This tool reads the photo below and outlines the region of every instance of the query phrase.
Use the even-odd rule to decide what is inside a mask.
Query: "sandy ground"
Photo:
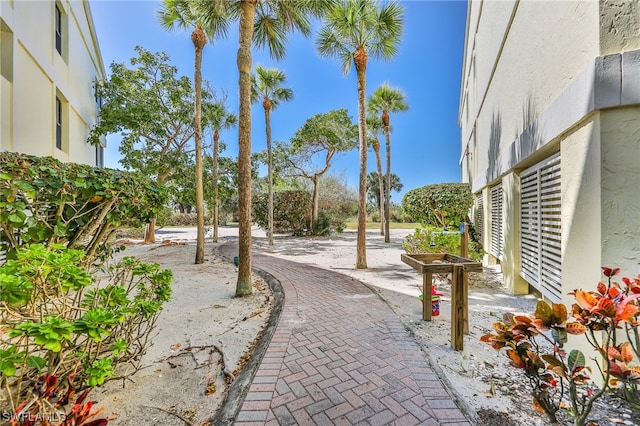
[[[234,265],[213,255],[216,245],[207,240],[207,262],[195,266],[195,230],[187,228],[158,230],[156,245],[129,244],[123,255],[135,255],[148,262],[157,262],[174,272],[173,296],[160,315],[152,346],[142,360],[143,368],[128,379],[113,381],[92,393],[113,425],[152,425],[207,424],[220,405],[226,389],[220,354],[224,354],[224,366],[230,373],[242,366],[268,318],[272,298],[266,285],[256,274],[254,295],[248,298],[233,298],[237,274]],[[532,312],[537,300],[531,296],[510,296],[503,290],[499,270],[486,269],[484,274],[470,274],[469,302],[470,334],[464,337],[464,351],[454,351],[450,345],[450,286],[445,282],[438,283],[438,291],[444,293],[440,315],[430,322],[422,321],[421,303],[418,297],[422,290],[422,275],[401,261],[403,239],[412,230],[392,230],[391,243],[386,243],[376,230],[367,232],[367,270],[355,270],[355,231],[324,238],[296,238],[276,236],[274,246],[269,246],[263,232],[255,228],[253,240],[255,246],[265,253],[334,270],[359,279],[384,299],[413,333],[436,371],[458,397],[464,409],[471,413],[487,410],[499,417],[513,411],[510,386],[522,386],[510,382],[505,374],[506,357],[478,340],[504,312]],[[220,228],[220,242],[237,235],[237,228]],[[494,424],[510,424],[504,420]],[[533,421],[520,424],[538,424]]]

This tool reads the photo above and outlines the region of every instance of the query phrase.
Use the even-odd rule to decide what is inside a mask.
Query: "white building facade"
[[[72,162],[103,166],[103,146],[97,147],[86,143],[90,128],[95,124],[99,109],[99,102],[94,93],[95,80],[104,80],[106,75],[88,1],[50,0],[42,1],[0,0],[0,151],[13,151],[39,156],[52,156],[64,162]]]
[[[602,276],[600,266],[620,267],[625,276],[634,276],[640,272],[640,100],[640,2],[624,0],[538,1],[527,0],[503,1],[469,0],[459,115],[462,179],[471,184],[475,199],[473,216],[490,263],[500,263],[507,284],[513,293],[519,294],[537,290],[549,301],[571,303],[568,292],[578,288],[593,290]]]

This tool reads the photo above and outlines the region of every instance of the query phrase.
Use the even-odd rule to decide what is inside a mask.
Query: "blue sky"
[[[392,115],[391,156],[392,160],[391,171],[399,176],[404,186],[400,193],[392,193],[392,201],[399,203],[405,192],[429,184],[445,182],[460,182],[460,130],[457,122],[467,3],[463,0],[437,1],[410,0],[401,2],[405,7],[403,39],[397,56],[390,62],[370,59],[367,70],[367,97],[384,82],[404,91],[410,110]],[[252,63],[285,71],[288,85],[294,91],[294,99],[272,112],[272,140],[288,141],[309,117],[335,109],[346,108],[357,123],[357,93],[355,71],[344,77],[338,60],[319,57],[314,46],[315,35],[309,38],[291,34],[287,48],[287,57],[281,61],[272,60],[266,51],[254,51]],[[111,62],[128,62],[135,54],[134,47],[139,45],[152,52],[165,51],[181,74],[193,78],[194,60],[190,33],[179,30],[167,33],[158,23],[156,13],[161,1],[91,0],[91,7],[104,63],[108,73]],[[229,109],[237,113],[238,100],[236,56],[238,39],[236,24],[227,39],[208,44],[203,53],[202,74],[219,91],[227,91]],[[330,174],[344,173],[350,186],[357,188],[359,160],[357,149],[334,160]],[[257,103],[252,109],[252,150],[256,152],[266,149],[263,108]],[[105,166],[119,168],[118,135],[110,135],[105,156]],[[223,131],[221,138],[227,145],[225,156],[237,156],[237,129]],[[369,149],[368,171],[376,171],[375,156]]]

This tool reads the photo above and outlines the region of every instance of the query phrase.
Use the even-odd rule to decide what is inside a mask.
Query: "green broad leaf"
[[[9,175],[4,173],[0,173],[0,179],[3,180],[7,180],[9,181],[13,178]]]
[[[16,226],[18,226],[23,225],[26,219],[26,215],[24,212],[20,211],[16,211],[16,212],[10,214],[7,218],[11,225]]]
[[[54,234],[59,237],[63,237],[67,235],[68,230],[68,226],[63,223],[59,222],[55,225],[54,230]]]
[[[553,316],[553,311],[550,305],[546,302],[541,300],[537,303],[535,313],[535,318],[542,320],[546,324],[550,323]]]
[[[28,357],[27,358],[27,365],[30,367],[34,368],[39,371],[43,369],[47,364],[46,360],[40,357],[36,356],[30,356]]]
[[[569,355],[567,361],[567,365],[570,371],[574,372],[577,369],[584,367],[586,363],[585,356],[581,351],[577,350],[572,350]]]
[[[556,357],[556,356],[548,354],[545,354],[541,356],[546,362],[552,366],[556,367],[558,366],[562,366],[562,364],[561,360]]]

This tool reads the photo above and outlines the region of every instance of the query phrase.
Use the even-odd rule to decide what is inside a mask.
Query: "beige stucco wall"
[[[476,130],[477,176],[472,180],[491,181],[486,175],[490,167],[489,157],[490,141],[499,142],[500,151],[492,150],[498,157],[498,163],[508,164],[510,157],[509,147],[516,137],[522,133],[528,123],[526,110],[534,117],[549,106],[578,73],[587,66],[599,52],[599,35],[592,30],[598,26],[599,12],[598,3],[593,1],[571,2],[542,2],[522,1],[517,3],[505,2],[482,2],[482,13],[479,19],[481,30],[473,40],[476,68],[476,81],[479,103],[474,106],[470,101],[470,122],[462,124],[462,143],[464,149],[473,129],[473,116],[477,114]],[[470,57],[471,53],[467,44],[466,56]],[[475,22],[478,17],[471,17],[470,21]],[[466,117],[468,113],[462,112],[461,117]],[[464,84],[474,85],[469,81]]]
[[[98,107],[93,90],[93,84],[96,78],[103,79],[105,75],[88,3],[83,1],[65,1],[58,2],[65,15],[63,29],[63,55],[56,52],[54,37],[54,1],[49,1],[2,3],[0,10],[4,30],[11,34],[11,54],[6,56],[3,48],[3,61],[12,60],[13,81],[2,81],[1,117],[3,125],[0,134],[0,149],[17,151],[40,156],[53,156],[63,161],[70,161],[96,165],[96,148],[86,143],[89,130],[96,120]],[[57,95],[64,101],[63,140],[62,150],[55,148],[55,100]]]
[[[601,261],[600,242],[600,225],[601,221],[600,206],[600,135],[599,114],[593,114],[565,137],[561,143],[561,171],[562,211],[561,215],[562,237],[562,267],[563,287],[569,289],[584,288],[598,283],[593,280],[599,278]],[[566,294],[568,290],[562,293],[562,302],[570,306],[574,299]]]
[[[626,276],[634,276],[640,272],[640,191],[640,105],[630,107],[606,110],[600,114],[601,124],[602,155],[600,164],[601,184],[600,202],[602,211],[601,228],[602,252],[601,257],[602,266],[620,267]]]

